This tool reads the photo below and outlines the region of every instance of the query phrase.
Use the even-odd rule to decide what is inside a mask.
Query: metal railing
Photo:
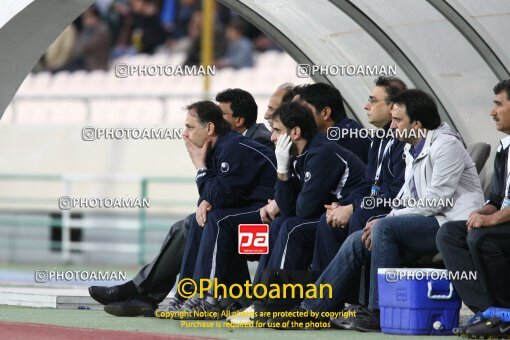
[[[80,182],[96,182],[117,183],[122,182],[138,184],[138,198],[143,199],[149,197],[149,188],[151,184],[184,184],[189,185],[194,183],[193,178],[185,177],[170,177],[110,175],[70,174],[56,175],[20,174],[0,174],[0,181],[15,182],[29,182],[60,183],[62,188],[58,196],[73,196],[73,185]],[[91,243],[71,242],[71,228],[79,227],[84,228],[92,227],[72,219],[71,210],[61,210],[60,218],[45,218],[29,216],[22,213],[19,217],[12,214],[6,218],[0,216],[0,226],[19,225],[38,227],[60,227],[62,231],[62,239],[60,243],[62,251],[62,259],[65,263],[71,259],[71,251],[77,249],[81,250],[94,247]],[[147,250],[145,237],[148,229],[168,228],[168,224],[149,222],[146,208],[142,205],[136,213],[137,217],[138,240],[137,245],[132,245],[125,247],[124,251],[133,252],[138,252],[138,264],[144,264]],[[23,203],[25,209],[33,209],[35,205],[50,204],[57,206],[58,197],[44,198],[1,196],[0,202],[16,203]],[[168,205],[166,204],[194,207],[195,201],[180,200],[169,200],[151,201],[151,205]],[[46,209],[48,214],[54,213],[56,209]],[[132,229],[132,227],[119,226],[118,229]]]

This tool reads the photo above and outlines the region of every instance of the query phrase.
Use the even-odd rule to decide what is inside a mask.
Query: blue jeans
[[[305,299],[301,304],[302,308],[319,312],[326,311],[331,311],[341,308],[349,295],[353,279],[357,277],[367,259],[371,257],[369,305],[369,309],[379,309],[378,300],[378,289],[377,272],[378,268],[400,268],[401,252],[411,252],[416,256],[436,254],[437,250],[435,240],[439,225],[435,217],[427,217],[413,214],[413,215],[392,216],[378,219],[372,227],[371,237],[372,241],[371,252],[367,250],[361,240],[363,231],[358,231],[352,234],[347,238],[334,258],[315,283],[318,292],[321,284],[330,284],[332,288],[332,298],[325,298]]]

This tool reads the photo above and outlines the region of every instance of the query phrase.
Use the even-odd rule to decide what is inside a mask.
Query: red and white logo
[[[239,254],[268,254],[269,250],[269,225],[265,224],[240,224],[238,227],[238,250]]]

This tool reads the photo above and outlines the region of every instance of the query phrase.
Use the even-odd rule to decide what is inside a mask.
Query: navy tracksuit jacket
[[[351,192],[348,198],[338,202],[342,205],[353,204],[353,213],[346,229],[340,228],[333,228],[326,223],[326,219],[325,212],[321,218],[317,231],[316,240],[313,258],[312,269],[321,271],[326,267],[336,254],[341,245],[348,235],[356,231],[363,229],[370,218],[375,216],[384,215],[391,211],[390,206],[377,206],[366,208],[362,207],[363,198],[371,196],[371,188],[374,183],[378,166],[382,158],[381,169],[378,182],[379,190],[377,197],[386,198],[395,198],[404,183],[405,167],[405,161],[403,155],[403,150],[405,143],[393,138],[373,138],[369,152],[369,159],[364,177],[363,184]],[[387,132],[390,128],[390,122],[384,128]],[[385,154],[384,152],[388,143],[390,143],[387,149]]]
[[[325,210],[324,205],[349,197],[350,193],[362,183],[365,166],[363,162],[352,152],[327,139],[325,135],[319,133],[308,143],[301,155],[291,158],[291,169],[289,181],[277,181],[275,199],[281,211],[281,216],[272,222],[270,228],[270,253],[261,257],[255,280],[256,283],[265,268],[305,269],[313,253],[314,241],[318,220],[321,215]]]
[[[301,155],[291,158],[291,169],[290,178],[287,182],[277,180],[275,198],[283,216],[296,216],[304,218],[319,217],[324,210],[324,205],[348,197],[351,192],[362,183],[365,166],[359,158],[348,150],[330,141],[322,134],[318,132],[306,146]]]
[[[276,161],[274,152],[265,146],[236,132],[230,132],[219,138],[208,155],[206,161],[207,170],[198,172],[195,178],[200,197],[197,206],[204,200],[208,201],[214,209],[219,208],[232,208],[248,206],[256,202],[267,203],[267,199],[274,197],[274,185],[276,178]]]
[[[230,132],[219,138],[208,155],[206,162],[208,170],[197,172],[196,181],[200,196],[198,204],[205,200],[209,202],[213,208],[207,215],[207,220],[204,227],[199,226],[195,218],[191,224],[181,267],[180,278],[192,278],[199,279],[211,271],[211,257],[216,262],[224,261],[224,257],[233,256],[227,249],[234,248],[237,252],[237,244],[232,244],[230,232],[224,235],[220,234],[220,221],[227,216],[242,216],[240,223],[260,223],[260,216],[257,209],[267,204],[267,200],[274,198],[274,189],[276,178],[276,163],[274,152],[267,147],[235,132]],[[222,242],[218,248],[217,241]],[[195,269],[198,274],[194,277]],[[237,229],[234,236],[237,237]]]
[[[340,138],[336,141],[338,145],[342,146],[352,152],[356,155],[366,164],[368,163],[368,156],[371,143],[371,138],[363,138],[354,136],[351,138]],[[341,130],[344,129],[354,131],[358,131],[363,128],[359,123],[351,119],[344,117],[333,126]]]

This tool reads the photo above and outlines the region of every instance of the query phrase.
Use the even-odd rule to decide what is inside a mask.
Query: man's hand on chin
[[[206,157],[211,145],[211,140],[207,139],[202,147],[197,146],[187,137],[183,135],[184,142],[187,149],[189,155],[193,164],[197,170],[206,167]]]

